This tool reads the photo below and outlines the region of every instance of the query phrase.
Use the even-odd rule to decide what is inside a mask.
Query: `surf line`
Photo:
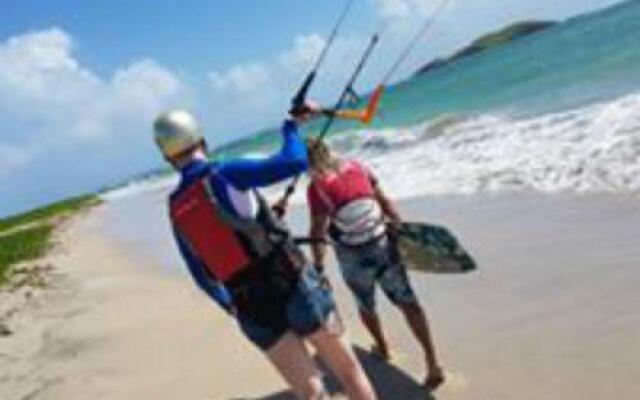
[[[378,32],[373,34],[355,69],[345,86],[333,108],[321,111],[328,118],[317,136],[318,142],[323,141],[337,118],[358,120],[366,124],[370,123],[377,113],[382,96],[386,87],[399,68],[413,52],[419,43],[433,27],[450,0],[442,0],[433,13],[425,21],[395,61],[371,94],[369,101],[364,110],[342,110],[344,104],[349,97],[358,99],[358,95],[354,89],[354,84],[363,70],[382,34],[384,27]],[[339,28],[343,23],[353,2],[350,0],[346,5],[316,63],[293,98],[290,113],[294,114],[305,111],[305,104],[306,98],[320,66],[324,60],[329,49],[335,40]],[[301,176],[297,175],[286,188],[282,197],[272,207],[275,213],[281,218],[285,215],[291,198],[295,192]]]

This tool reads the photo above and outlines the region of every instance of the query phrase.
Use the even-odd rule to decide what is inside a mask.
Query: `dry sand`
[[[427,219],[451,226],[476,257],[482,270],[467,276],[412,275],[416,288],[431,317],[441,356],[451,380],[433,396],[441,400],[573,400],[635,400],[640,392],[640,290],[640,248],[638,242],[640,207],[635,197],[521,195],[416,199],[401,206],[408,219]],[[0,338],[0,400],[53,399],[173,399],[287,399],[283,383],[258,352],[241,337],[234,323],[201,294],[187,277],[172,272],[104,234],[103,224],[113,210],[109,203],[68,224],[59,234],[61,245],[45,262],[55,266],[47,291],[35,291],[27,300],[24,293],[1,294],[2,310],[20,309],[7,320],[14,334]],[[378,362],[361,349],[368,347],[369,340],[356,321],[353,303],[339,280],[334,279],[339,302],[352,338],[383,399],[425,399],[417,383],[423,376],[420,353],[397,313],[383,300],[381,309],[396,356],[391,365]],[[293,214],[294,225],[301,230],[306,223],[302,213]]]
[[[13,335],[0,339],[0,400],[50,399],[79,400],[93,399],[230,399],[239,393],[258,395],[282,388],[277,375],[272,372],[259,353],[246,344],[231,321],[196,290],[190,281],[160,272],[152,265],[146,265],[94,231],[103,211],[97,208],[89,217],[77,220],[59,234],[60,248],[47,261],[57,267],[48,291],[39,293],[9,321]]]

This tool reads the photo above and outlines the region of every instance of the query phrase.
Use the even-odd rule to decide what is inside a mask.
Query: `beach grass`
[[[33,260],[44,256],[51,245],[51,236],[54,226],[49,224],[45,224],[18,231],[9,235],[0,237],[0,284],[5,283],[10,272],[10,267],[20,262]]]
[[[5,231],[28,224],[39,223],[54,217],[59,217],[73,213],[84,208],[91,203],[99,201],[95,195],[83,195],[64,200],[20,214],[0,219],[0,234]]]
[[[0,220],[0,285],[6,283],[11,273],[12,267],[18,263],[33,260],[44,256],[52,245],[52,235],[57,224],[64,219],[83,209],[99,203],[97,196],[91,195],[84,195],[64,200],[17,215],[8,217]]]

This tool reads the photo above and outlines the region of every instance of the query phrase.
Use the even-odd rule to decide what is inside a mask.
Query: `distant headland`
[[[443,67],[466,57],[500,46],[518,39],[549,28],[558,24],[554,21],[523,21],[508,26],[500,30],[483,35],[461,50],[448,57],[435,59],[424,66],[417,71],[416,75],[424,74]]]

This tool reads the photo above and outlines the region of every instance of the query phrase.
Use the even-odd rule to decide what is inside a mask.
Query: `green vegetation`
[[[85,207],[91,203],[97,202],[97,198],[92,195],[85,195],[72,198],[58,202],[17,215],[5,218],[0,220],[0,235],[4,231],[28,224],[43,222],[53,217],[58,217],[68,215]]]
[[[97,197],[92,195],[86,195],[72,198],[62,201],[18,215],[0,219],[0,284],[5,283],[11,272],[11,267],[19,262],[32,260],[44,256],[51,245],[51,236],[56,225],[63,219],[87,207],[97,204],[99,201]]]
[[[554,26],[557,22],[543,21],[526,21],[510,25],[498,31],[489,33],[478,38],[469,45],[451,56],[443,59],[437,59],[429,63],[420,69],[416,74],[422,74],[449,64],[465,57],[492,49],[523,37]]]
[[[526,22],[522,22],[511,25],[499,31],[490,33],[483,36],[472,43],[470,47],[477,49],[479,51],[503,44],[523,36],[528,35],[552,26],[556,23],[543,21],[542,22],[530,21]]]
[[[51,244],[50,239],[53,229],[53,225],[45,224],[21,230],[6,236],[0,236],[0,285],[6,281],[11,266],[19,262],[32,260],[44,256]]]

